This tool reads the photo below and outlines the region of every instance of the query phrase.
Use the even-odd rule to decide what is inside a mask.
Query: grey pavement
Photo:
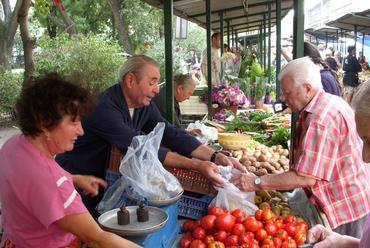
[[[15,134],[20,133],[20,131],[17,127],[13,126],[9,127],[1,127],[0,130],[0,149],[5,142],[7,140]]]

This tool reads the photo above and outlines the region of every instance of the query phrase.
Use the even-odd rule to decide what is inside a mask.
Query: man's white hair
[[[301,87],[305,83],[311,85],[315,89],[321,89],[323,88],[321,80],[320,69],[309,57],[302,57],[289,62],[280,73],[278,77],[280,81],[287,76],[291,77],[296,87]]]
[[[370,79],[360,85],[358,90],[355,94],[352,100],[351,105],[357,115],[366,116],[366,117],[370,117]]]

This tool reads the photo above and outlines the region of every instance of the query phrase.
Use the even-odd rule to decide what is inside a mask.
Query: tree
[[[4,16],[3,20],[0,19],[0,67],[3,67],[5,69],[11,69],[11,65],[10,63],[12,55],[12,50],[14,41],[14,37],[18,26],[17,20],[19,11],[23,1],[21,0],[17,0],[15,7],[12,12],[9,0],[1,0],[2,9]]]

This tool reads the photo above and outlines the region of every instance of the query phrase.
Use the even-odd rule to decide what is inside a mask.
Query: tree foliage
[[[14,117],[15,104],[21,90],[23,79],[23,74],[14,74],[9,71],[2,71],[4,72],[0,72],[0,116],[4,115]]]

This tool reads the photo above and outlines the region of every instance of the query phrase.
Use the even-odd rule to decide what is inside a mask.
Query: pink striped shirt
[[[303,110],[300,115],[297,126],[298,134],[298,145],[295,156],[294,169],[298,172],[310,175],[319,179],[313,187],[305,188],[309,198],[312,203],[319,206],[324,212],[332,229],[344,224],[352,222],[366,215],[370,212],[370,175],[368,166],[362,161],[362,142],[357,133],[356,128],[353,111],[345,101],[339,97],[320,91]]]

